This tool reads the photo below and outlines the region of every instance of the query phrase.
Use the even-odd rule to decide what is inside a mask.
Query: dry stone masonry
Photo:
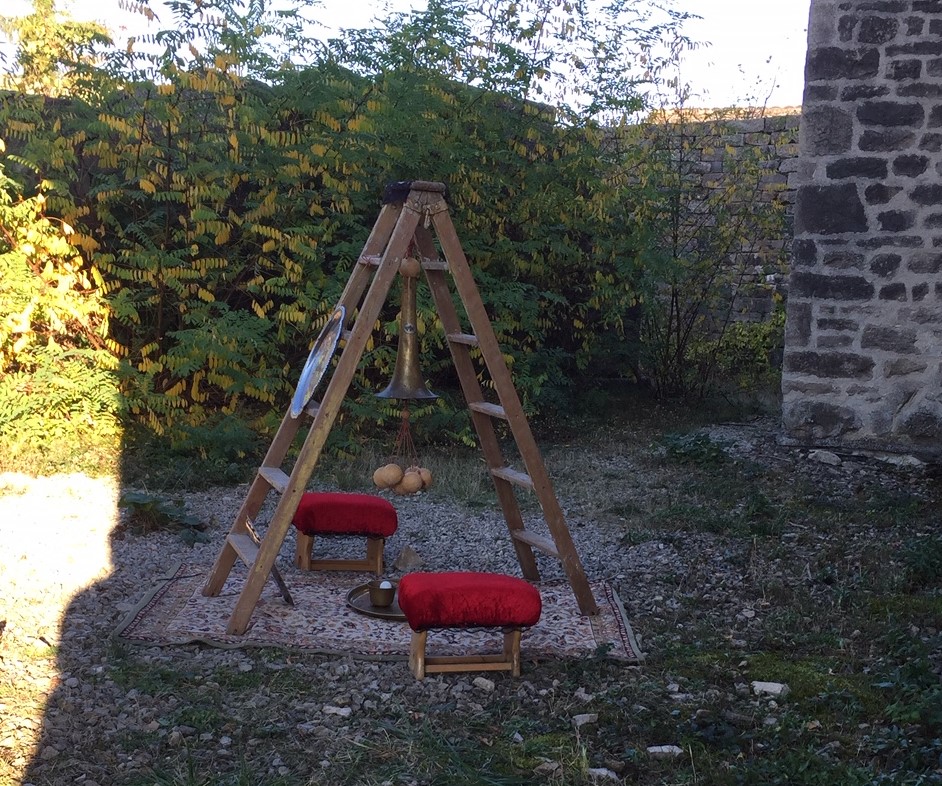
[[[812,0],[802,117],[792,267],[789,283],[786,346],[783,374],[783,426],[795,442],[937,456],[942,452],[942,230],[942,0]]]

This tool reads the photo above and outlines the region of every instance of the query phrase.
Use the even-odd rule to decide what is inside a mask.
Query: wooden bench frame
[[[298,530],[297,534],[295,564],[300,570],[333,570],[356,571],[372,571],[378,576],[382,575],[384,567],[384,560],[385,538],[367,536],[366,551],[366,557],[360,560],[348,559],[312,559],[314,543],[314,536],[308,535]],[[335,537],[359,537],[352,534],[342,533],[337,533]],[[327,532],[318,537],[332,537]]]
[[[427,673],[446,672],[488,671],[510,671],[513,677],[520,677],[521,669],[520,643],[522,628],[503,628],[503,650],[502,654],[426,657],[427,630],[413,631],[411,641],[409,659],[409,667],[414,676],[421,681]]]

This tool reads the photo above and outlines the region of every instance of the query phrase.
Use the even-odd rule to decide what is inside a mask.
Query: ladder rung
[[[374,266],[378,266],[382,260],[382,256],[378,255],[363,255],[358,258],[358,264]]]
[[[422,267],[426,270],[432,270],[445,271],[449,270],[447,261],[440,259],[422,258]]]
[[[258,546],[250,535],[241,533],[234,533],[230,532],[227,536],[227,541],[234,549],[241,559],[247,566],[252,567],[256,560],[259,550]]]
[[[305,407],[303,411],[312,418],[316,417],[319,410],[320,405],[318,401],[311,400]]]
[[[289,480],[289,476],[283,471],[276,467],[267,467],[263,466],[258,470],[258,474],[274,489],[283,494],[287,488]]]
[[[533,482],[531,477],[527,474],[507,467],[491,469],[490,471],[493,476],[501,478],[515,484],[533,489]]]
[[[525,530],[514,530],[510,533],[514,539],[525,543],[555,558],[559,559],[559,553],[553,540],[547,537],[529,532]]]
[[[483,401],[481,402],[470,402],[468,405],[471,410],[478,412],[497,418],[507,419],[507,414],[502,406]]]
[[[472,334],[460,333],[451,333],[447,335],[447,339],[453,343],[462,344],[470,346],[478,346],[478,340],[476,336]]]

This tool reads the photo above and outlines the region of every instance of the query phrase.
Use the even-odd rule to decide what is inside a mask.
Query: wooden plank
[[[478,346],[478,340],[475,335],[466,333],[449,333],[445,336],[449,342],[467,345],[468,346]]]
[[[487,402],[481,401],[479,402],[469,402],[468,405],[471,410],[493,417],[507,420],[507,415],[502,406]]]
[[[547,537],[533,533],[527,530],[515,531],[510,534],[515,539],[524,542],[548,555],[558,559],[560,555],[553,540]]]
[[[250,567],[254,564],[259,552],[259,547],[250,535],[230,532],[227,536],[227,541],[233,548],[245,564]]]
[[[284,471],[277,467],[266,467],[264,466],[258,469],[258,474],[274,489],[283,494],[287,488],[289,477]]]
[[[508,467],[490,468],[491,475],[505,480],[519,486],[532,489],[534,486],[532,478],[526,473]]]

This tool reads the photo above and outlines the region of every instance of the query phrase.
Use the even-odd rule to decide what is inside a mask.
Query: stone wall
[[[940,456],[942,428],[942,190],[942,0],[812,0],[808,40],[792,267],[790,276],[783,381],[783,426],[787,436],[801,443]]]
[[[696,181],[691,193],[700,188],[706,207],[713,201],[709,193],[728,189],[736,176],[736,161],[745,155],[758,159],[762,174],[757,189],[744,188],[741,195],[751,201],[780,204],[785,218],[783,231],[768,237],[749,237],[729,255],[729,270],[741,275],[732,317],[738,321],[761,321],[768,318],[774,306],[776,294],[784,296],[787,282],[788,254],[791,245],[794,207],[797,189],[796,177],[799,163],[799,146],[800,106],[741,110],[691,109],[654,112],[645,122],[652,134],[667,133],[675,136],[670,145],[685,147],[687,174]]]

